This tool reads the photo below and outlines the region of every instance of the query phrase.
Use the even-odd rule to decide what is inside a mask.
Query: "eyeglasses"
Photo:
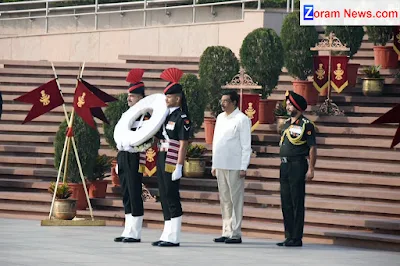
[[[232,101],[228,99],[226,100],[219,100],[219,104],[225,103],[229,103]]]

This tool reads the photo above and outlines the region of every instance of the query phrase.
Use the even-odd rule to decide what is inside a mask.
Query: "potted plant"
[[[363,78],[362,79],[362,90],[364,95],[367,96],[379,96],[383,94],[384,81],[384,77],[383,79],[380,74],[380,70],[381,66],[368,66],[363,69],[363,73],[367,76]]]
[[[75,115],[74,118],[73,129],[74,137],[84,177],[87,177],[92,175],[97,156],[100,146],[100,135],[97,129],[95,129],[85,123],[79,116]],[[68,184],[72,192],[71,198],[76,199],[77,201],[77,209],[79,210],[86,209],[88,205],[79,170],[72,144],[69,150],[66,168],[63,166],[63,171],[67,169],[66,175],[68,182]],[[57,131],[54,143],[55,151],[55,156],[54,160],[56,169],[60,167],[61,156],[63,151],[67,128],[67,122],[64,120],[59,127],[58,131]]]
[[[87,177],[87,180],[90,182],[89,187],[89,197],[92,198],[105,198],[106,194],[107,187],[108,181],[103,179],[110,176],[109,172],[110,172],[111,165],[111,161],[109,157],[108,156],[103,154],[104,155],[99,155],[97,156],[95,165],[93,171],[92,175]]]
[[[261,99],[259,105],[259,122],[263,124],[270,124],[274,122],[273,108],[275,107],[276,101],[269,100],[267,99],[278,84],[278,80],[284,62],[282,54],[283,54],[283,49],[281,41],[276,32],[272,29],[258,28],[247,35],[242,44],[240,51],[240,60],[243,67],[250,76],[262,86],[261,95]]]
[[[324,34],[328,36],[332,31],[338,39],[349,48],[350,48],[350,52],[337,52],[332,55],[348,55],[350,60],[354,58],[353,57],[358,51],[361,46],[365,32],[363,26],[327,26]],[[350,88],[355,87],[357,81],[357,77],[358,71],[360,64],[354,64],[348,63],[347,65],[348,87]]]
[[[314,26],[300,26],[300,12],[293,12],[286,16],[283,22],[280,36],[284,51],[284,65],[291,76],[295,78],[293,82],[294,91],[304,97],[309,105],[315,105],[318,100],[318,92],[314,87],[311,81],[308,81],[308,76],[313,72],[313,56],[317,54],[316,51],[311,51],[310,48],[315,46],[318,41],[318,33]]]
[[[195,134],[199,131],[204,121],[204,115],[205,109],[207,102],[207,92],[199,87],[199,81],[196,75],[192,74],[186,74],[181,77],[180,84],[182,85],[187,101],[188,108],[190,113],[189,113],[192,124],[190,131],[190,139],[194,138]]]
[[[274,115],[276,119],[276,129],[278,134],[282,134],[281,133],[282,128],[289,116],[286,109],[286,100],[284,100],[276,103],[275,109],[274,111]]]
[[[203,53],[200,58],[199,67],[200,88],[207,91],[207,99],[209,109],[211,112],[212,118],[204,118],[205,136],[205,140],[207,144],[211,144],[213,139],[214,130],[216,118],[222,111],[219,102],[222,92],[221,86],[224,85],[232,79],[239,71],[239,62],[235,55],[229,48],[222,46],[209,46]]]
[[[208,150],[202,145],[198,144],[192,144],[192,143],[188,145],[186,159],[184,163],[183,172],[185,177],[201,177],[204,175],[205,167],[205,160],[203,157],[204,153]]]
[[[109,124],[103,123],[104,137],[110,148],[111,148],[116,152],[118,151],[114,139],[114,130],[116,125],[124,112],[128,110],[129,107],[127,101],[127,93],[123,93],[116,96],[119,101],[110,102],[104,111],[105,115],[109,121]],[[119,178],[115,170],[115,165],[116,167],[117,161],[115,157],[111,160],[111,175],[112,183],[115,187],[120,185]]]
[[[70,198],[72,194],[72,192],[69,187],[67,183],[62,183],[58,185],[58,187],[56,193],[53,211],[53,214],[55,218],[65,220],[69,220],[73,219],[76,215],[76,200]],[[50,195],[54,195],[55,186],[55,182],[51,182],[48,191],[52,194]]]
[[[374,44],[374,59],[375,65],[380,65],[382,69],[390,69],[397,68],[398,64],[398,57],[392,46],[386,46],[387,42],[392,39],[393,35],[393,26],[367,26],[367,31],[368,37]]]

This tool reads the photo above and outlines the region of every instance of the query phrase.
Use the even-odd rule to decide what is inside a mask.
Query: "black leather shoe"
[[[288,241],[289,243],[290,239],[288,238],[286,239],[282,242],[277,243],[276,245],[279,246],[285,246]]]
[[[164,242],[160,240],[158,241],[152,242],[151,246],[152,245],[153,246],[157,246],[162,242]]]
[[[223,237],[215,238],[212,240],[217,243],[223,243],[224,242],[229,238],[227,237],[221,236]]]
[[[177,247],[181,245],[178,243],[174,243],[163,241],[157,245],[160,247]]]
[[[229,238],[225,240],[225,243],[228,244],[238,244],[242,243],[242,239],[240,238]]]
[[[124,238],[122,241],[122,242],[127,243],[134,243],[141,242],[141,240],[140,239],[130,238]]]
[[[302,240],[297,240],[291,239],[291,240],[287,242],[284,246],[287,247],[301,247],[302,245]]]
[[[117,242],[122,242],[125,237],[118,237],[114,238],[114,241]]]

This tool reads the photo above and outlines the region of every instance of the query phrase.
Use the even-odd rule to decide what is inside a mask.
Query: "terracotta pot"
[[[111,166],[111,177],[113,186],[120,186],[120,181],[115,169],[117,162],[117,161],[115,158],[113,161],[112,159]]]
[[[360,64],[349,64],[347,65],[348,81],[348,88],[354,88],[356,86],[357,82],[358,68],[359,70]]]
[[[398,56],[396,52],[394,50],[392,46],[374,46],[374,62],[376,66],[381,65],[382,70],[383,69],[394,69],[398,67]]]
[[[68,183],[68,185],[70,188],[72,192],[71,199],[76,199],[77,203],[76,206],[77,210],[85,210],[88,206],[88,205],[84,189],[83,184],[72,183]]]
[[[294,92],[298,94],[303,96],[306,100],[309,106],[310,105],[316,105],[318,101],[318,96],[319,92],[314,87],[312,82],[310,81],[295,80],[293,83]]]
[[[89,197],[92,198],[104,198],[106,197],[106,193],[108,181],[106,180],[95,180],[97,181],[92,181],[89,186]]]
[[[205,138],[205,142],[208,144],[212,144],[213,140],[214,131],[215,127],[216,119],[212,118],[204,118],[204,122]]]
[[[63,220],[72,220],[76,215],[76,200],[74,199],[56,199],[54,203],[54,208],[53,213],[55,218]]]
[[[259,123],[262,124],[273,124],[275,120],[274,111],[277,101],[275,100],[264,99],[260,99],[259,104]]]

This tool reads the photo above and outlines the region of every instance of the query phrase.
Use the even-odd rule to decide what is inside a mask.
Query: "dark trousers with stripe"
[[[132,153],[125,151],[120,151],[117,156],[118,170],[118,175],[120,180],[122,193],[123,197],[123,202],[125,213],[126,214],[132,213],[132,216],[143,216],[144,212],[142,194],[142,182],[143,174],[138,172],[139,166],[139,161],[140,153]]]
[[[305,157],[301,157],[290,161],[282,162],[280,166],[280,190],[282,211],[284,220],[285,237],[291,239],[301,240],[303,236],[305,209],[304,202],[305,204],[305,179],[308,168],[308,163]]]
[[[157,160],[157,178],[159,190],[159,194],[163,212],[164,220],[166,221],[172,218],[179,217],[183,215],[180,199],[179,188],[180,184],[180,180],[172,181],[171,176],[173,175],[165,171],[166,152],[159,152]]]

